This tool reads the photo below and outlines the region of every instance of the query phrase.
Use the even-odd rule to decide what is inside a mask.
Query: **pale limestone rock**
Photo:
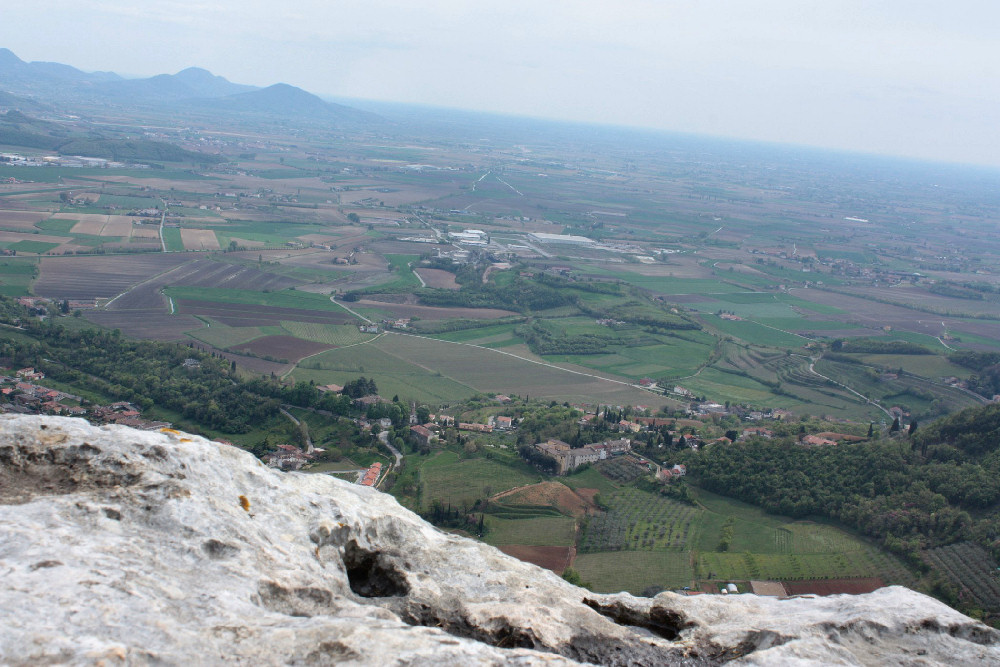
[[[94,427],[74,418],[0,417],[0,663],[7,665],[64,664],[428,664],[714,664],[731,660],[753,664],[1000,664],[1000,634],[931,599],[899,587],[863,596],[781,600],[746,595],[683,597],[667,593],[652,599],[592,594],[485,545],[438,531],[382,493],[323,476],[274,472],[243,451],[184,434],[142,432],[122,427]]]

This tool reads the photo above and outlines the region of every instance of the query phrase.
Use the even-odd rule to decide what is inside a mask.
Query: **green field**
[[[511,544],[538,546],[572,546],[575,539],[575,520],[569,517],[539,517],[513,520],[486,515],[485,519],[488,531],[484,541],[495,546]]]
[[[660,496],[633,488],[626,487],[605,498],[609,510],[590,519],[579,543],[580,553],[589,553],[602,551],[677,550],[691,549],[691,543],[697,536],[696,524],[700,521],[703,510]]]
[[[8,258],[0,262],[0,295],[7,296],[25,296],[30,294],[30,286],[37,273],[37,259],[17,260]]]
[[[571,363],[616,375],[638,379],[645,377],[661,378],[686,376],[696,372],[701,365],[707,362],[715,342],[713,338],[701,332],[691,331],[675,337],[665,335],[649,336],[651,345],[621,346],[611,346],[608,353],[585,355],[545,355],[547,361]]]
[[[609,511],[587,521],[578,541],[579,555],[572,566],[600,592],[628,591],[637,593],[650,586],[683,587],[695,580],[801,579],[855,577],[879,577],[887,582],[914,586],[916,578],[899,560],[854,535],[832,525],[790,519],[766,513],[756,507],[697,489],[691,489],[698,503],[694,507],[630,487],[605,487],[601,492]],[[599,486],[593,469],[564,479],[574,486]]]
[[[742,291],[739,287],[716,280],[692,278],[677,278],[666,276],[647,276],[637,273],[625,271],[612,271],[587,264],[578,267],[587,273],[618,279],[640,288],[646,289],[666,295],[681,294],[717,294],[737,292]]]
[[[525,342],[513,332],[517,324],[500,324],[489,326],[472,328],[449,332],[425,335],[441,340],[456,342],[464,342],[480,346],[496,348]]]
[[[347,312],[327,296],[319,294],[289,289],[272,292],[261,292],[239,289],[190,287],[174,286],[165,288],[163,293],[175,299],[265,306],[336,312]]]
[[[455,382],[482,392],[500,392],[551,398],[562,401],[607,402],[655,405],[666,402],[655,395],[615,383],[607,382],[535,363],[512,355],[468,345],[461,345],[418,336],[390,334],[380,338],[373,344],[401,360],[413,360],[423,368],[432,369]]]
[[[881,354],[852,354],[851,357],[855,357],[867,364],[893,369],[901,368],[906,372],[931,378],[954,376],[961,378],[966,378],[971,374],[970,370],[949,361],[946,357],[937,355],[903,355]]]
[[[121,209],[143,209],[162,208],[163,204],[160,200],[155,198],[123,195],[117,195],[101,194],[96,204],[101,207],[115,206]]]
[[[557,478],[557,480],[573,489],[582,489],[589,488],[598,489],[601,494],[606,495],[611,494],[619,488],[617,484],[614,483],[606,477],[602,475],[595,469],[591,467],[587,467],[584,469],[566,476]]]
[[[736,321],[723,319],[714,315],[704,315],[703,320],[709,325],[725,334],[738,338],[748,343],[778,347],[797,348],[810,341],[806,338],[773,328],[748,320]]]
[[[42,254],[59,246],[59,243],[55,243],[27,240],[23,240],[3,245],[8,249],[22,253]]]
[[[68,234],[73,227],[79,223],[75,220],[71,220],[55,218],[50,218],[37,222],[34,226],[39,229],[44,231],[63,234]]]
[[[164,227],[162,230],[162,239],[165,244],[167,251],[185,251],[179,228],[171,227]]]
[[[186,332],[191,337],[218,348],[223,349],[246,342],[265,335],[259,327],[231,327],[211,320],[210,326]]]
[[[874,550],[821,554],[765,554],[745,552],[741,553],[700,553],[696,569],[699,575],[707,579],[738,580],[776,580],[817,579],[859,577],[880,577],[884,575],[884,566],[874,557],[878,554]]]
[[[333,325],[318,323],[308,323],[289,321],[282,321],[281,326],[291,335],[305,340],[340,346],[352,345],[372,339],[375,335],[361,333],[356,325]]]
[[[211,223],[222,248],[226,248],[234,238],[257,242],[274,247],[285,247],[288,241],[292,240],[301,235],[316,233],[321,230],[320,226],[278,221],[237,221],[215,225]]]
[[[378,290],[408,288],[419,288],[421,284],[419,279],[409,265],[416,262],[420,259],[418,255],[386,254],[385,258],[389,261],[390,269],[394,277],[391,281],[379,285]]]
[[[314,381],[318,384],[343,384],[360,376],[374,379],[382,396],[398,395],[404,401],[414,400],[423,402],[440,403],[467,399],[475,392],[474,388],[420,365],[406,361],[407,357],[396,356],[370,343],[327,351],[304,360],[293,372],[292,376],[297,381]]]
[[[579,572],[583,581],[592,584],[594,592],[609,593],[624,591],[637,595],[652,586],[668,589],[675,589],[693,585],[694,574],[690,555],[686,552],[646,551],[619,551],[617,552],[580,554],[574,561],[572,567]]]
[[[481,458],[462,460],[453,452],[445,451],[438,454],[422,465],[419,472],[422,509],[427,510],[437,501],[444,505],[450,504],[454,507],[469,507],[477,501],[512,488],[541,481],[539,476],[528,474],[512,467]]]
[[[811,320],[800,317],[754,317],[753,319],[760,324],[788,331],[814,331],[818,332],[857,329],[858,325],[847,322],[827,320]],[[832,336],[837,334],[828,334]]]

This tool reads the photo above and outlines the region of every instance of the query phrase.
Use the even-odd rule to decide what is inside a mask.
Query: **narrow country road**
[[[301,426],[301,422],[283,407],[279,408],[280,412],[297,426]],[[314,449],[312,441],[307,428],[305,433],[306,445],[306,453],[312,453]]]
[[[867,404],[875,406],[887,416],[892,417],[890,412],[876,402],[872,400],[848,386],[842,383],[836,381],[814,370],[814,363],[819,359],[815,358],[810,358],[808,369],[811,373],[832,383],[843,388],[861,399]]]
[[[161,214],[161,219],[159,227],[159,234],[161,245],[162,252],[166,253],[167,251],[163,234],[166,213],[167,211],[167,205],[165,200],[160,199],[164,206],[164,210]]]
[[[367,323],[372,324],[372,320],[369,319],[361,315],[342,303],[338,301],[331,295],[330,300],[334,303],[348,312],[352,315]]]
[[[395,458],[395,467],[400,467],[403,457],[402,453],[391,444],[388,439],[388,431],[381,431],[378,435],[379,441],[388,448]]]

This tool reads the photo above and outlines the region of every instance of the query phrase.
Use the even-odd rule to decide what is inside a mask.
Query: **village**
[[[148,420],[143,418],[139,409],[130,402],[120,401],[105,405],[94,405],[79,396],[48,387],[40,383],[46,376],[30,366],[10,373],[10,369],[0,369],[0,404],[0,412],[17,414],[42,414],[59,416],[82,417],[95,424],[116,424],[144,430],[156,430],[172,427],[169,422]]]

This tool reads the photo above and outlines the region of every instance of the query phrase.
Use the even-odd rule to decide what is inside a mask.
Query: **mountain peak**
[[[206,69],[198,67],[188,67],[174,75],[174,78],[187,82],[199,81],[214,81],[218,80],[227,81],[224,77],[218,76]]]
[[[7,48],[0,48],[0,66],[5,66],[22,65],[26,63]]]

